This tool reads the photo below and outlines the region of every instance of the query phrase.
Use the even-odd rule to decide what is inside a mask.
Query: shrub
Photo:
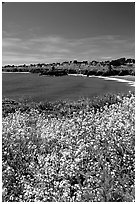
[[[21,112],[19,109],[3,118],[3,136],[2,140],[3,188],[3,202],[30,202],[32,201],[37,202],[41,201],[46,202],[71,202],[76,201],[87,202],[101,202],[110,201],[117,202],[134,201],[135,197],[134,187],[135,173],[135,96],[130,93],[126,96],[107,96],[105,100],[98,98],[97,101],[100,108],[95,110],[89,100],[82,100],[75,102],[67,102],[55,103],[58,116],[47,114],[41,110],[47,108],[40,104],[36,108],[30,108],[30,111]],[[65,114],[61,118],[60,113],[65,111],[72,114]],[[49,108],[53,109],[53,104],[48,104]]]

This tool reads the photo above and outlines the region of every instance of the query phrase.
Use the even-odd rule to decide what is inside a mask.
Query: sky
[[[16,65],[23,64],[63,62],[64,61],[76,60],[81,61],[86,60],[90,61],[95,60],[102,61],[116,59],[122,57],[131,58],[135,58],[135,3],[133,2],[82,2],[9,2],[2,5],[2,65],[12,64]]]

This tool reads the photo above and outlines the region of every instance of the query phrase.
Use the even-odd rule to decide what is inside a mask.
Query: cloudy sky
[[[72,60],[76,59],[81,61],[86,60],[92,61],[94,59],[99,61],[108,60],[124,57],[128,58],[130,57],[134,58],[135,52],[135,5],[133,2],[127,3],[112,2],[108,3],[78,2],[77,3],[71,2],[65,2],[61,3],[57,2],[30,2],[20,2],[4,3],[2,7],[2,64],[20,64],[60,62],[67,60]]]

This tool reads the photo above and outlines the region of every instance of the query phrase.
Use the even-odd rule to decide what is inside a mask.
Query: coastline
[[[120,82],[127,83],[131,86],[134,86],[135,88],[135,81],[132,81],[124,79],[119,78],[119,76],[114,77],[112,76],[108,77],[98,76],[88,76],[88,77],[92,78],[93,77],[100,78],[106,80],[112,80]],[[80,74],[67,74],[70,76],[76,76],[87,77],[86,75]]]

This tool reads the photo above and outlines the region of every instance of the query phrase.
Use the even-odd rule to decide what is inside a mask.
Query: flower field
[[[52,103],[50,106],[51,112],[49,113],[43,104],[35,105],[25,109],[21,109],[19,105],[15,104],[7,113],[4,108],[2,135],[2,161],[3,167],[2,171],[3,191],[3,202],[11,201],[28,202],[32,201],[35,202],[79,202],[77,201],[86,202],[128,202],[135,201],[135,110],[135,95],[131,93],[124,95],[114,96],[102,99],[99,98],[95,101],[97,105],[89,100],[83,100],[71,103],[65,102],[56,105],[56,110],[53,111]]]

